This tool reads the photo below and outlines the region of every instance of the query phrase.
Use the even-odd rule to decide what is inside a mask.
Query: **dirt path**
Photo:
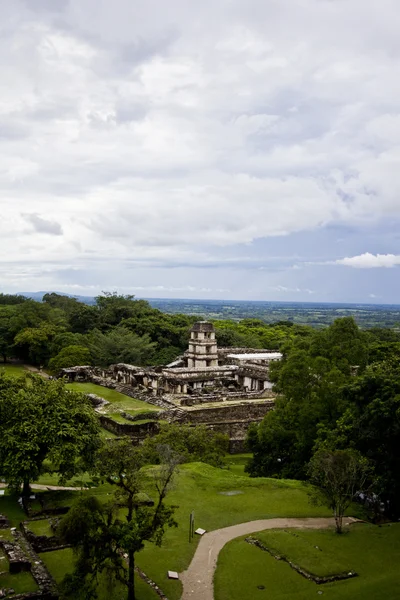
[[[30,484],[31,489],[44,490],[58,490],[77,491],[81,491],[82,489],[86,489],[88,488],[83,488],[75,486],[75,487],[62,486],[48,485],[44,485],[38,484],[32,483],[34,484]],[[0,489],[4,489],[9,485],[5,483],[0,483]]]
[[[183,592],[181,600],[214,600],[213,587],[213,578],[219,552],[227,542],[238,537],[267,529],[288,528],[314,528],[318,529],[334,527],[334,518],[276,518],[274,519],[252,521],[217,530],[204,534],[200,541],[189,568],[179,575],[183,585]],[[343,520],[347,524],[358,521],[350,517]]]
[[[41,375],[43,378],[48,379],[49,379],[50,376],[44,371],[33,366],[29,365],[24,365],[24,368],[28,371],[35,374]]]

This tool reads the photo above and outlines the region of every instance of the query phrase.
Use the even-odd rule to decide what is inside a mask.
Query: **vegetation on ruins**
[[[400,380],[398,334],[384,330],[361,331],[350,317],[338,320],[325,330],[317,331],[306,337],[298,337],[282,347],[283,361],[275,364],[271,374],[279,394],[274,411],[268,413],[260,425],[251,427],[248,437],[248,444],[254,456],[248,467],[250,474],[257,476],[290,477],[302,479],[307,477],[307,466],[315,452],[322,448],[333,451],[351,448],[358,451],[370,461],[375,473],[373,494],[385,504],[386,515],[400,515],[400,458],[396,450],[400,443]]]
[[[62,481],[93,466],[97,450],[100,442],[98,421],[89,401],[81,394],[66,389],[62,381],[48,381],[39,376],[31,375],[19,377],[9,377],[0,373],[0,473],[10,486],[18,490],[23,483],[23,493],[29,495],[30,483],[36,481],[45,470],[50,469],[58,474]]]
[[[149,470],[144,469],[147,460],[141,449],[133,446],[129,438],[106,442],[99,453],[96,471],[111,485],[116,487],[112,502],[102,503],[94,496],[85,496],[79,499],[60,524],[58,534],[75,549],[76,559],[74,572],[66,577],[63,586],[65,593],[76,598],[96,598],[97,576],[106,571],[111,583],[115,580],[127,587],[127,600],[135,600],[134,574],[136,553],[143,549],[146,541],[161,545],[165,529],[178,525],[173,517],[175,508],[165,504],[165,499],[172,483],[178,460],[168,446],[159,447],[160,465]],[[151,480],[152,500],[148,499],[149,479]]]

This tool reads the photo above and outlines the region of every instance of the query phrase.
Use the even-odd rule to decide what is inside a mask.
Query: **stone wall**
[[[261,420],[268,412],[274,408],[274,401],[270,400],[266,400],[259,403],[252,402],[237,404],[226,403],[210,408],[196,408],[186,412],[185,422],[208,424],[233,421],[250,421]]]
[[[54,550],[56,550],[68,547],[68,545],[62,543],[61,539],[54,535],[50,536],[40,535],[36,535],[29,527],[29,521],[25,521],[20,524],[21,529],[25,537],[31,545],[34,551],[39,553]]]
[[[151,435],[154,435],[159,432],[160,427],[157,421],[150,421],[146,423],[120,423],[105,415],[99,415],[100,423],[105,429],[118,436],[129,435],[134,443],[139,443],[147,437]]]

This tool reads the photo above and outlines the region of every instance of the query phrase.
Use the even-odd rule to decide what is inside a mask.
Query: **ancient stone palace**
[[[241,450],[248,426],[253,422],[259,422],[267,412],[273,408],[275,395],[269,377],[270,363],[281,359],[281,354],[275,351],[244,348],[218,348],[212,323],[202,321],[195,323],[191,329],[188,350],[169,365],[158,367],[143,367],[125,364],[113,364],[107,369],[85,366],[63,369],[60,375],[66,377],[70,381],[91,381],[117,390],[129,396],[139,398],[166,410],[170,420],[194,424],[203,423],[212,428],[228,434],[230,438],[232,450]]]

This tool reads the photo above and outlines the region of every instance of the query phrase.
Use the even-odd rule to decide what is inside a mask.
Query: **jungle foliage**
[[[4,362],[14,359],[46,367],[56,374],[62,368],[78,365],[106,366],[120,362],[139,365],[157,365],[168,364],[187,349],[190,328],[200,317],[183,314],[168,314],[150,306],[146,300],[137,300],[132,296],[106,292],[96,298],[94,305],[87,305],[74,298],[54,293],[44,294],[42,303],[19,296],[0,295],[0,354]],[[246,319],[239,323],[231,321],[215,321],[217,339],[219,346],[240,346],[276,349],[289,340],[297,336],[307,336],[312,329],[284,321],[270,326],[259,319]]]
[[[397,449],[400,443],[400,355],[399,334],[379,329],[361,331],[352,318],[338,319],[325,330],[314,330],[307,337],[298,336],[283,346],[283,360],[275,364],[270,373],[278,393],[275,410],[267,414],[261,423],[250,428],[248,435],[248,445],[254,456],[247,468],[251,475],[306,479],[311,465],[316,463],[315,454],[322,451],[332,452],[350,450],[360,453],[371,468],[368,484],[371,496],[384,503],[386,512],[394,516],[400,514],[400,458]]]

